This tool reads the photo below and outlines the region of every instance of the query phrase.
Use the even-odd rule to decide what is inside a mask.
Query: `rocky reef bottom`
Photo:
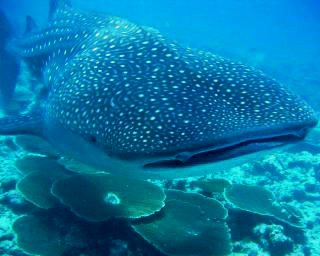
[[[258,157],[249,158],[241,164],[213,169],[210,175],[183,179],[142,181],[112,176],[60,157],[49,145],[33,136],[0,137],[0,255],[17,256],[30,255],[85,255],[89,256],[122,255],[272,255],[320,255],[320,131],[317,127],[312,134],[303,142],[270,152],[261,152]]]

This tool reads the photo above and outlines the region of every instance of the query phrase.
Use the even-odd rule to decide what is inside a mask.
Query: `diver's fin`
[[[66,7],[71,7],[72,5],[70,0],[50,0],[49,3],[49,19],[51,19],[58,9]]]
[[[31,16],[26,16],[26,27],[25,34],[31,33],[33,31],[37,28],[37,24],[36,23]]]
[[[18,115],[19,116],[9,116],[1,118],[0,119],[0,135],[11,135],[26,134],[41,135],[42,131],[43,116],[41,112],[30,112],[30,113]]]

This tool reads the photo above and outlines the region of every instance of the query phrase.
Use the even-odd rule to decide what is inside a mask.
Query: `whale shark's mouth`
[[[169,168],[201,164],[205,163],[221,161],[233,158],[263,150],[272,149],[270,148],[280,147],[289,143],[293,143],[301,140],[301,138],[294,136],[288,135],[270,139],[255,140],[243,142],[238,144],[222,148],[211,150],[205,151],[192,155],[189,159],[185,161],[178,159],[174,159],[158,161],[146,164],[144,167],[147,168],[152,168],[165,167]]]
[[[144,165],[144,168],[148,169],[167,168],[173,168],[184,167],[215,162],[226,160],[248,154],[279,147],[290,144],[295,143],[302,140],[308,132],[309,128],[304,127],[293,132],[287,134],[283,134],[271,136],[271,135],[263,137],[258,137],[250,139],[238,140],[238,142],[221,144],[217,147],[210,147],[202,149],[197,152],[189,153],[190,152],[181,153],[175,156],[175,158],[170,159],[151,162]]]

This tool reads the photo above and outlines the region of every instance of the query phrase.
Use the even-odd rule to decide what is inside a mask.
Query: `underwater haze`
[[[315,0],[47,0],[0,0],[0,255],[9,256],[166,256],[246,256],[320,256],[320,128],[318,122],[320,110],[320,2]]]

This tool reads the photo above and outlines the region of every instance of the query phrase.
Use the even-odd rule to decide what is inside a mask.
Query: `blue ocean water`
[[[226,174],[225,168],[220,166],[212,177],[196,180],[191,179],[154,182],[165,188],[199,193],[205,197],[193,199],[192,204],[196,201],[198,205],[192,206],[181,199],[182,195],[166,195],[178,204],[168,203],[168,216],[177,215],[180,219],[171,219],[161,222],[153,222],[157,229],[165,228],[169,233],[160,238],[156,234],[134,226],[134,231],[124,222],[93,224],[87,220],[107,218],[100,215],[99,208],[94,212],[98,215],[88,217],[68,197],[63,203],[72,210],[51,207],[52,198],[44,200],[45,208],[49,203],[51,209],[32,216],[36,199],[33,194],[40,191],[32,191],[31,196],[20,187],[20,195],[14,187],[27,172],[26,169],[59,169],[56,152],[43,142],[25,138],[1,137],[0,156],[4,163],[0,177],[0,210],[3,215],[0,219],[0,255],[28,255],[21,252],[21,249],[30,253],[34,250],[35,254],[46,255],[49,250],[53,251],[53,256],[70,255],[145,255],[227,255],[212,248],[211,254],[201,251],[192,252],[192,242],[205,248],[213,242],[203,237],[199,238],[203,227],[212,225],[202,204],[213,204],[208,198],[217,200],[216,211],[221,210],[219,201],[223,202],[226,209],[230,210],[227,222],[231,231],[233,251],[234,255],[320,255],[320,217],[318,213],[320,193],[320,132],[317,127],[306,142],[280,152],[258,155],[256,161],[247,163],[245,158],[230,167],[231,171]],[[72,0],[73,5],[80,9],[106,13],[124,18],[140,25],[154,27],[170,38],[176,40],[182,45],[212,52],[255,67],[289,87],[308,102],[318,114],[320,106],[320,3],[316,0],[269,0],[211,0],[116,0]],[[48,1],[30,0],[0,0],[0,8],[4,9],[14,28],[16,35],[24,33],[26,15],[32,16],[40,27],[46,25],[48,14]],[[247,188],[248,200],[254,202],[252,206],[231,199],[232,189],[228,190],[229,196],[226,205],[221,190],[228,182],[246,184],[254,187]],[[164,244],[169,244],[173,239],[170,230],[176,236],[190,235],[190,241],[168,249]],[[30,226],[35,228],[34,233],[39,233],[53,241],[64,241],[64,244],[43,242],[36,234],[31,239],[25,230],[30,230]],[[122,202],[114,191],[108,191],[102,201],[117,205]],[[268,191],[273,191],[279,202],[280,208],[258,203],[275,200]],[[23,219],[14,226],[14,233],[18,240],[13,237],[11,226],[14,219],[28,213],[28,219]],[[212,237],[210,231],[207,236],[218,241],[225,246],[228,235]],[[23,79],[19,82],[19,89],[23,88],[25,80],[29,83],[37,83],[25,74]],[[98,200],[88,203],[88,209],[104,205]],[[79,169],[88,168],[61,161],[72,169]],[[71,199],[79,193],[91,187],[73,191],[70,186]],[[55,197],[62,197],[64,192],[56,188]],[[41,250],[35,246],[40,240],[45,245]],[[48,180],[40,175],[37,179],[47,184]],[[228,233],[225,226],[221,226],[221,234]],[[187,226],[196,218],[200,220],[192,226]],[[16,167],[22,169],[23,175],[16,173]],[[225,223],[225,217],[221,215],[216,218]],[[236,210],[229,208],[231,203],[238,206]],[[254,189],[257,196],[250,195],[250,189]],[[266,187],[267,191],[258,189],[253,186]],[[136,232],[146,239],[137,238]],[[59,225],[47,225],[48,221]],[[279,213],[279,209],[284,210],[284,215]],[[186,225],[185,230],[177,228]],[[116,178],[110,183],[117,184]],[[46,159],[36,159],[40,155]],[[97,191],[96,197],[102,197]],[[201,218],[197,214],[200,208]],[[221,181],[225,177],[229,181]],[[35,183],[30,187],[37,187]],[[143,189],[144,184],[139,184]]]

